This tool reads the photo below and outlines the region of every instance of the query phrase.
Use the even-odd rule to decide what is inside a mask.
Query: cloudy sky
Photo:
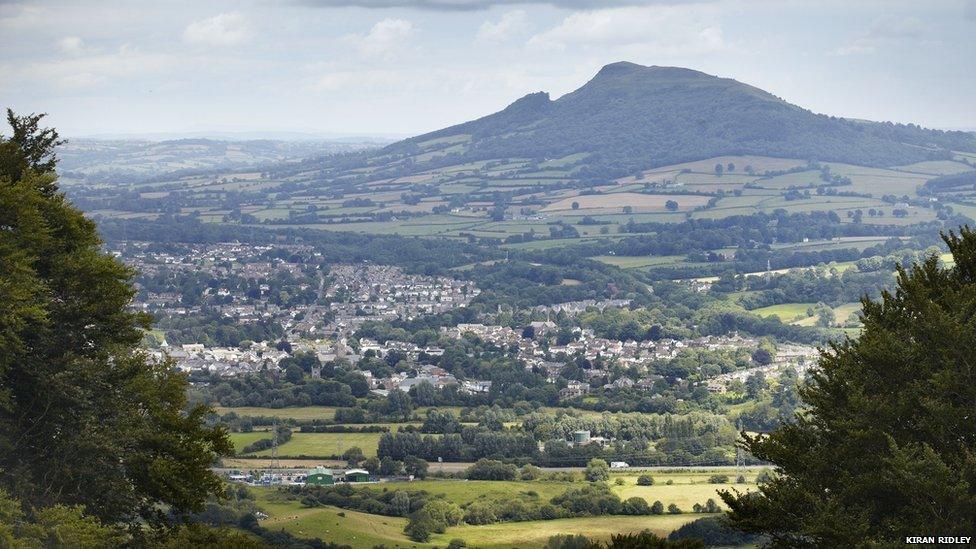
[[[474,118],[501,108],[526,93],[548,90],[554,98],[580,86],[604,64],[625,59],[641,64],[685,66],[756,85],[801,106],[833,115],[907,122],[942,128],[976,128],[976,0],[522,0],[268,0],[143,2],[67,0],[0,2],[0,104],[22,112],[43,110],[66,135],[125,133],[270,130],[344,134],[415,134]]]

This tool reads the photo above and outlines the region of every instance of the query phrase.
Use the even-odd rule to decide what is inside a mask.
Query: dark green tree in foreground
[[[167,512],[199,511],[209,496],[219,493],[221,481],[208,469],[216,456],[232,452],[225,431],[205,426],[202,406],[187,411],[186,379],[168,363],[154,364],[137,348],[150,319],[127,308],[134,294],[131,270],[101,250],[95,224],[70,205],[55,183],[53,147],[59,143],[56,131],[38,128],[42,115],[19,117],[7,112],[13,137],[0,137],[0,487],[30,510],[59,505],[81,505],[87,513],[110,525],[158,523]]]
[[[863,331],[858,340],[839,343],[826,350],[809,384],[800,390],[809,410],[769,435],[746,436],[744,445],[754,456],[774,463],[778,473],[754,494],[722,493],[733,525],[747,532],[766,534],[774,547],[851,547],[902,542],[908,535],[972,535],[976,519],[976,233],[967,227],[944,237],[956,264],[943,270],[934,256],[909,271],[899,269],[895,293],[884,292],[879,302],[863,300]]]

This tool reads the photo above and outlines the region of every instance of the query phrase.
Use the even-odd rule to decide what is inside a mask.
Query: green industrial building
[[[321,467],[318,467],[309,472],[306,478],[306,485],[317,485],[321,486],[326,485],[333,485],[335,481],[334,475],[332,470]]]
[[[345,481],[349,483],[365,482],[369,482],[369,472],[365,470],[361,469],[350,469],[345,472]]]

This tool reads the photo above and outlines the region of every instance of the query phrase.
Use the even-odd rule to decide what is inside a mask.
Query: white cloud
[[[19,77],[31,80],[37,79],[52,83],[59,87],[69,89],[89,88],[106,82],[114,78],[127,77],[142,74],[149,74],[180,65],[180,59],[172,55],[143,52],[128,45],[124,45],[115,52],[79,55],[43,62],[34,63],[25,67]]]
[[[411,21],[395,18],[386,18],[376,23],[366,35],[346,35],[345,40],[350,43],[362,54],[369,57],[392,57],[406,48],[416,30]]]
[[[184,29],[183,38],[185,42],[219,46],[226,46],[238,44],[244,41],[249,36],[249,27],[245,16],[238,12],[229,12],[192,22]]]
[[[85,51],[85,46],[84,42],[80,37],[74,36],[67,36],[58,41],[58,47],[63,54],[70,55],[79,55]]]
[[[480,26],[475,39],[480,42],[503,42],[515,35],[525,32],[529,28],[527,13],[522,10],[514,10],[504,14],[497,22],[489,21],[484,21]]]
[[[919,19],[912,17],[898,17],[891,15],[883,15],[874,21],[868,29],[860,36],[834,50],[834,55],[872,54],[885,45],[900,41],[918,40],[926,33],[926,27]]]
[[[691,8],[653,7],[629,7],[623,8],[576,12],[569,15],[556,27],[532,37],[528,42],[530,46],[561,50],[571,46],[603,48],[617,46],[627,47],[632,51],[661,55],[690,55],[714,52],[728,48],[719,23]]]

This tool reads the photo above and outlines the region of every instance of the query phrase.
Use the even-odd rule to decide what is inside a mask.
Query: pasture
[[[734,480],[736,473],[733,469],[697,470],[667,469],[649,471],[657,482],[652,486],[636,486],[637,472],[613,473],[608,484],[620,498],[643,497],[650,503],[660,500],[665,506],[675,502],[685,513],[674,515],[648,516],[604,516],[542,521],[511,522],[474,526],[465,524],[448,528],[445,533],[433,536],[428,544],[412,542],[402,534],[407,520],[399,517],[389,517],[330,507],[305,508],[298,501],[286,499],[270,488],[256,488],[257,504],[270,516],[261,523],[266,527],[276,529],[280,528],[295,534],[348,544],[356,548],[369,548],[379,544],[422,547],[446,545],[451,539],[464,539],[470,547],[543,547],[551,536],[558,534],[582,534],[593,539],[607,540],[611,534],[637,532],[648,529],[664,537],[677,527],[703,516],[689,512],[695,503],[704,503],[710,498],[720,502],[715,490],[734,487],[742,491],[754,489],[754,480],[759,468],[741,470],[748,480],[747,484],[710,484],[707,477],[717,472],[728,474]],[[526,497],[547,500],[582,482],[428,480],[409,482],[391,482],[362,486],[359,490],[422,490],[462,506],[479,499],[503,500],[515,497]],[[624,485],[616,484],[618,478],[623,479]]]
[[[572,203],[578,203],[581,214],[586,210],[596,213],[619,213],[624,206],[630,206],[634,212],[667,212],[666,203],[672,200],[678,203],[678,211],[686,211],[705,204],[709,201],[709,196],[670,194],[654,195],[624,192],[598,195],[580,195],[559,200],[541,209],[546,212],[573,210]]]
[[[316,406],[277,408],[257,407],[224,407],[216,406],[215,412],[222,415],[232,412],[240,416],[288,418],[299,420],[312,420],[317,419],[330,420],[334,418],[336,407]]]
[[[278,455],[282,457],[323,457],[339,456],[344,452],[353,447],[359,447],[367,457],[376,455],[379,440],[383,433],[301,433],[295,432],[290,440],[278,446]],[[271,449],[251,454],[257,457],[271,456]]]

